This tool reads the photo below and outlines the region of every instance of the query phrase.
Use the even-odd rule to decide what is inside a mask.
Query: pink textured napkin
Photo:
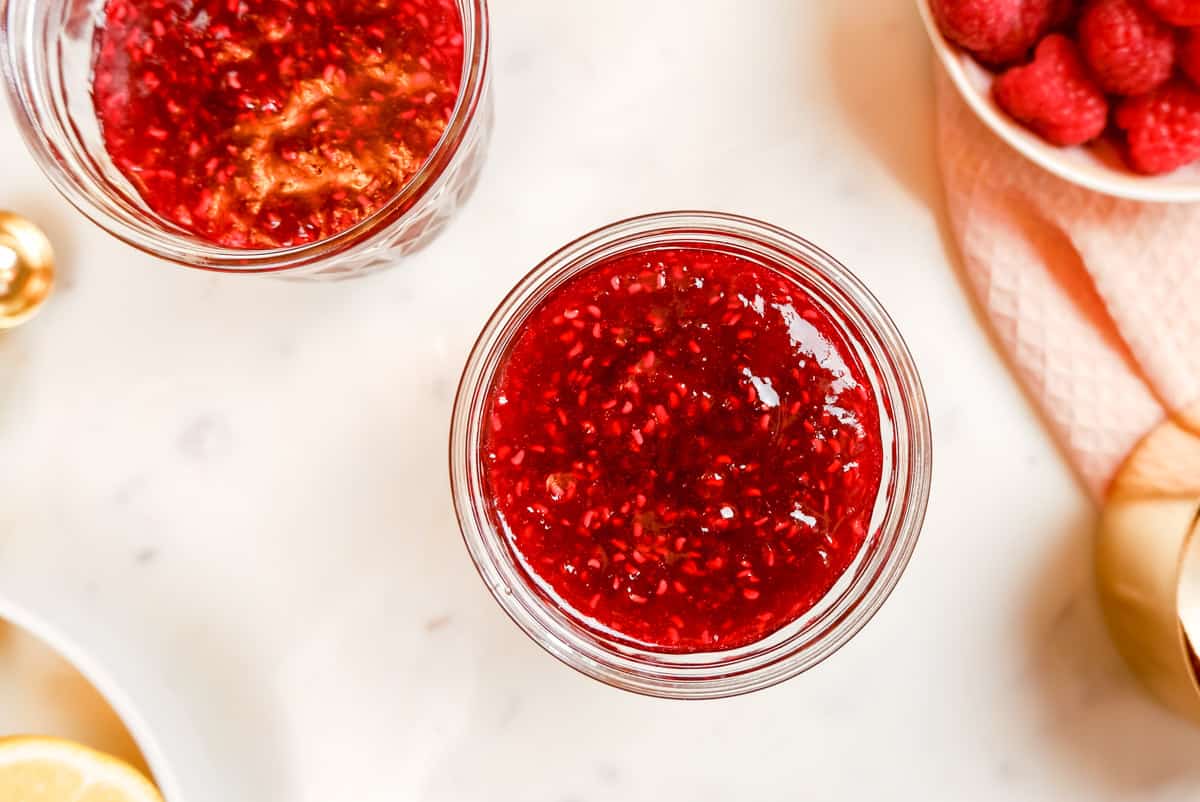
[[[1200,420],[1187,420],[1187,409],[1200,401],[1200,205],[1143,204],[1115,199],[1074,186],[1035,166],[998,138],[977,119],[939,69],[938,86],[939,157],[954,233],[973,289],[1020,376],[1093,496],[1101,501],[1115,473],[1137,443],[1166,417],[1171,417],[1200,432]]]

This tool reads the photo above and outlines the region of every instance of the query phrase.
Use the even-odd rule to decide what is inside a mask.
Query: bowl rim
[[[961,97],[989,129],[1022,155],[1049,172],[1076,185],[1111,196],[1137,201],[1160,203],[1187,203],[1200,201],[1200,177],[1193,183],[1168,183],[1151,176],[1142,176],[1132,172],[1122,173],[1107,167],[1087,169],[1062,159],[1063,149],[1045,143],[1007,116],[986,96],[979,92],[968,76],[963,61],[971,57],[944,36],[934,19],[931,0],[916,0],[924,26],[939,60]]]
[[[103,665],[66,633],[64,629],[15,602],[0,595],[0,620],[14,625],[38,639],[76,669],[96,690],[110,706],[127,729],[142,753],[153,775],[150,779],[154,782],[167,802],[182,802],[185,798],[181,791],[177,776],[167,759],[161,744],[132,698]]]

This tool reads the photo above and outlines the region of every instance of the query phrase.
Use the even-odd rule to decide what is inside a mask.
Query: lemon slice
[[[50,738],[32,737],[0,738],[0,802],[163,802],[161,795],[149,781],[134,768],[117,759],[72,742]]]

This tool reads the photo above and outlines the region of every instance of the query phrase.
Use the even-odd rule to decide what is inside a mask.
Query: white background
[[[7,116],[0,117],[0,204],[39,220],[59,248],[61,289],[39,320],[0,339],[0,590],[90,623],[153,720],[187,733],[165,739],[190,800],[266,802],[793,800],[1194,800],[1200,792],[1200,735],[1145,700],[1107,642],[1090,579],[1091,508],[983,329],[953,262],[933,148],[930,54],[909,0],[609,0],[493,0],[497,128],[479,191],[438,242],[397,269],[356,283],[304,285],[192,273],[157,263],[108,238],[65,205],[35,170]],[[684,206],[757,215],[817,241],[859,273],[894,313],[926,380],[936,439],[935,487],[923,540],[896,594],[858,639],[814,672],[764,694],[710,704],[667,703],[622,694],[571,673],[524,638],[485,593],[461,545],[449,499],[445,452],[451,396],[467,351],[486,317],[519,276],[568,239],[622,216]]]

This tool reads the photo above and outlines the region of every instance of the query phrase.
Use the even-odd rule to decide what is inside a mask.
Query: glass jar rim
[[[338,234],[310,243],[277,249],[239,249],[222,247],[148,221],[144,210],[135,210],[123,197],[121,202],[96,196],[91,179],[84,179],[63,162],[68,153],[48,136],[47,131],[71,129],[56,122],[56,117],[67,114],[39,82],[49,78],[36,74],[24,52],[39,49],[34,35],[37,7],[45,5],[42,0],[0,0],[0,69],[21,134],[40,169],[68,202],[96,225],[122,241],[142,251],[183,266],[217,272],[255,274],[291,271],[311,266],[385,234],[392,225],[405,217],[425,195],[434,194],[476,121],[483,100],[489,72],[490,28],[487,0],[458,0],[464,28],[464,70],[462,86],[449,123],[430,156],[398,193],[373,214]],[[21,27],[19,11],[30,14]]]
[[[865,285],[828,253],[793,233],[752,218],[716,212],[680,211],[650,214],[623,220],[592,231],[558,250],[526,275],[500,304],[483,329],[469,357],[458,388],[450,434],[451,491],[463,539],[481,577],[502,609],[529,637],[568,666],[612,686],[645,695],[679,699],[706,699],[738,695],[767,688],[812,668],[846,644],[872,618],[896,586],[911,557],[924,521],[931,481],[931,431],[923,388],[911,355],[893,321]],[[606,641],[551,605],[523,575],[505,540],[490,521],[480,485],[479,435],[487,393],[511,341],[531,312],[555,287],[613,255],[672,245],[752,248],[758,256],[787,265],[800,263],[825,280],[840,299],[839,315],[847,312],[877,368],[880,399],[891,421],[894,458],[881,489],[892,487],[883,516],[841,584],[808,615],[757,643],[740,649],[689,656],[642,651]],[[871,550],[873,537],[881,547]]]

